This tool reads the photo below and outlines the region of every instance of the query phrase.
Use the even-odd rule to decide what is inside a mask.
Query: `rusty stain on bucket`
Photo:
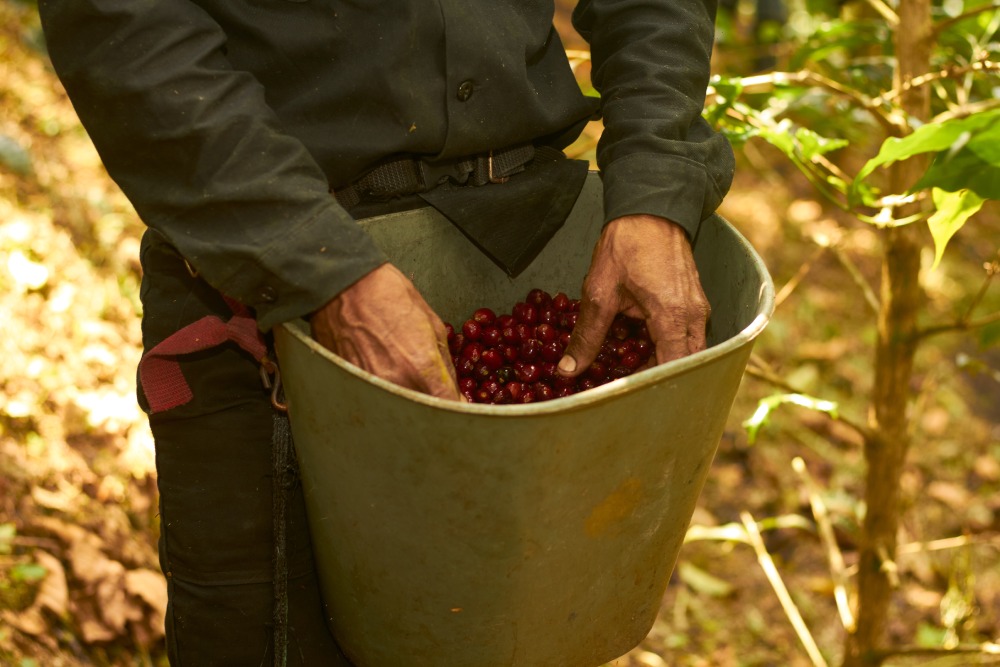
[[[592,538],[599,538],[623,520],[629,517],[640,504],[642,497],[642,483],[637,477],[629,477],[593,509],[585,521],[584,525],[587,535]]]

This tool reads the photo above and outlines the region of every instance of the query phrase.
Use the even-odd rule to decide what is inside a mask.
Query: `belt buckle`
[[[423,182],[423,191],[429,190],[449,180],[461,185],[467,181],[469,176],[469,170],[462,170],[463,162],[432,163],[422,160],[416,160],[417,169]]]

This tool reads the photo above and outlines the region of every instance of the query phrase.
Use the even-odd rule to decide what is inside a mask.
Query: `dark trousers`
[[[253,667],[273,665],[273,634],[272,407],[260,379],[257,362],[233,343],[182,357],[182,370],[195,396],[189,404],[149,416],[155,441],[160,507],[160,563],[168,582],[167,647],[171,665],[182,667],[218,666]],[[209,314],[229,318],[232,313],[220,294],[189,272],[179,254],[155,232],[146,232],[142,246],[143,345],[146,350],[183,327]],[[312,667],[347,665],[328,629],[314,565],[301,487],[295,484],[288,495],[288,664]],[[139,402],[147,407],[140,388]]]

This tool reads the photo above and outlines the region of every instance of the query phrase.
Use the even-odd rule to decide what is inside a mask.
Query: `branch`
[[[869,5],[886,20],[889,25],[894,28],[898,26],[900,22],[900,18],[890,7],[880,0],[865,0]]]
[[[861,273],[857,266],[845,252],[839,246],[835,245],[831,247],[836,258],[847,271],[855,283],[861,290],[865,300],[876,316],[880,313],[881,308],[879,300],[870,284]]]
[[[957,331],[964,331],[979,328],[1000,321],[1000,311],[976,319],[972,319],[972,314],[984,297],[994,277],[1000,273],[1000,261],[983,263],[987,274],[965,313],[954,322],[925,328],[916,332],[914,336],[917,341],[938,334]]]
[[[816,520],[818,531],[826,550],[834,583],[834,597],[844,628],[849,632],[853,633],[856,629],[856,622],[849,603],[847,591],[847,580],[843,555],[837,542],[832,524],[815,482],[809,473],[804,461],[801,457],[795,457],[792,462],[792,467],[802,480],[806,488],[813,514]]]
[[[758,561],[777,596],[799,639],[805,648],[813,664],[817,667],[827,667],[827,662],[822,655],[781,577],[761,537],[757,524],[749,512],[743,511],[740,516],[745,528],[749,542],[756,553]]]
[[[944,550],[976,545],[985,545],[1000,549],[1000,534],[985,533],[974,536],[965,535],[922,542],[913,542],[899,545],[897,549],[897,557],[919,553]]]
[[[976,71],[1000,71],[1000,64],[985,59],[962,66],[951,67],[914,77],[902,83],[899,87],[884,93],[871,102],[876,105],[880,105],[890,101],[910,90],[946,78],[956,78],[963,74]]]
[[[959,15],[942,21],[933,26],[931,36],[932,39],[955,24],[983,12],[1000,9],[1000,3],[995,2],[990,4],[986,4],[969,10]]]
[[[916,338],[921,339],[944,333],[959,331],[965,331],[979,328],[993,323],[1000,322],[1000,311],[988,315],[974,320],[959,320],[950,324],[940,325],[926,328],[919,331],[915,334]]]
[[[879,664],[894,656],[943,656],[967,654],[1000,655],[1000,644],[991,642],[985,642],[977,645],[961,645],[953,648],[935,647],[904,647],[876,650],[869,653],[870,657]]]
[[[935,123],[942,123],[949,120],[965,118],[974,114],[989,110],[1000,106],[1000,98],[996,99],[989,99],[961,105],[943,112],[935,116],[930,122]]]
[[[896,135],[903,133],[906,129],[906,124],[902,120],[891,117],[881,110],[881,103],[830,78],[808,70],[804,70],[797,72],[775,72],[747,77],[739,79],[743,91],[748,93],[768,91],[781,84],[791,84],[810,85],[826,89],[850,100],[860,107],[869,111],[880,125],[891,134]],[[710,86],[707,95],[715,94],[715,88]]]
[[[812,255],[801,265],[796,273],[780,290],[776,295],[774,306],[776,310],[792,293],[810,271],[812,267],[826,249],[825,247],[819,246],[814,251]]]
[[[791,394],[801,394],[806,393],[792,386],[769,369],[764,361],[756,355],[751,355],[751,361],[758,367],[748,366],[746,370],[747,374]],[[837,417],[827,414],[831,419],[835,419],[856,432],[867,442],[873,442],[876,438],[876,433],[871,429],[844,416],[838,411]]]

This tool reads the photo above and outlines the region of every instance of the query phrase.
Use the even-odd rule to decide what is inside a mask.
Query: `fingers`
[[[593,362],[600,350],[612,322],[617,312],[617,308],[605,305],[594,299],[582,299],[577,321],[564,354],[558,365],[559,374],[570,377],[576,377],[581,373]]]
[[[317,341],[348,361],[381,378],[407,388],[445,399],[460,400],[456,376],[448,351],[446,328],[407,278],[391,265],[386,264],[376,269],[342,292],[311,317],[313,332]]]

